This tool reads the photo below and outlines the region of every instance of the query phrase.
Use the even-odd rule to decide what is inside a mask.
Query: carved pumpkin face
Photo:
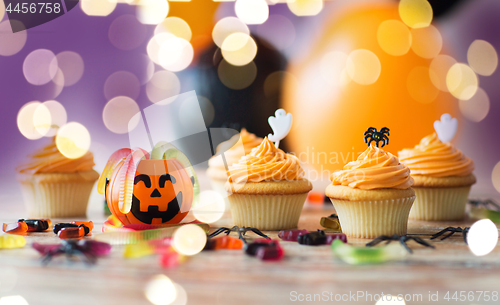
[[[114,215],[118,217],[123,224],[176,224],[186,217],[191,207],[193,199],[193,179],[177,159],[150,159],[140,161],[137,168],[133,184],[132,201],[130,212],[125,214],[120,212],[117,204],[119,196],[119,188],[116,177],[120,169],[123,165],[123,162],[119,163],[111,178],[106,192],[106,196],[109,208]]]

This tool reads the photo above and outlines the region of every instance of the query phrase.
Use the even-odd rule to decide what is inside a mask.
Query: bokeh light
[[[170,305],[186,305],[188,300],[188,297],[186,292],[182,286],[176,283],[173,284],[176,290],[176,298],[172,304]]]
[[[412,28],[421,28],[426,27],[430,25],[433,17],[433,12],[432,8],[430,4],[427,0],[401,0],[399,4],[399,13],[402,20],[405,24]]]
[[[52,80],[58,71],[58,64],[57,59],[55,55],[52,51],[45,49],[38,49],[28,54],[23,63],[23,72],[25,77],[28,82],[34,85],[42,85],[46,84]]]
[[[323,8],[323,0],[296,0],[292,1],[287,1],[288,8],[289,8],[292,13],[298,16],[313,16],[319,14]]]
[[[489,254],[496,246],[498,242],[499,233],[497,228],[495,224],[489,219],[483,219],[474,223],[470,228],[467,234],[467,243],[469,248],[474,255],[479,256],[483,256]]]
[[[140,81],[141,85],[143,85],[150,81],[154,74],[155,70],[155,66],[154,62],[150,59],[148,55],[144,54],[141,54],[137,60],[140,62],[140,66],[143,67],[137,73],[138,78]]]
[[[125,96],[119,96],[110,100],[105,106],[103,112],[103,121],[107,129],[115,133],[120,134],[124,134],[131,130],[135,128],[139,122],[139,120],[134,120],[129,127],[129,122],[136,114],[140,112],[140,109],[138,105],[134,100],[129,97]]]
[[[0,1],[0,22],[3,18],[5,13],[5,6],[3,1]]]
[[[491,177],[494,188],[499,192],[500,192],[500,162],[498,162],[493,168]]]
[[[17,125],[19,130],[22,135],[28,139],[33,140],[43,137],[43,135],[37,129],[34,124],[34,114],[36,110],[41,103],[37,101],[33,101],[26,104],[22,106],[18,113],[17,118]]]
[[[10,56],[15,54],[19,52],[24,46],[26,42],[27,38],[27,32],[26,30],[13,33],[10,22],[16,23],[16,28],[21,27],[21,22],[17,21],[18,20],[13,20],[9,22],[9,20],[6,20],[0,23],[0,55],[5,56]]]
[[[117,96],[127,96],[135,100],[139,95],[140,91],[140,82],[138,78],[132,73],[127,71],[117,71],[109,76],[106,80],[104,86],[104,94],[107,100],[109,100]]]
[[[200,252],[204,247],[206,243],[207,236],[203,229],[196,225],[192,224],[188,224],[182,226],[175,231],[173,235],[173,246],[178,253],[191,256],[196,254]]]
[[[474,96],[478,88],[478,80],[477,76],[473,70],[467,65],[462,63],[457,63],[452,66],[448,72],[446,77],[446,81],[447,87],[450,93],[457,98],[463,100],[468,100]]]
[[[61,71],[63,75],[64,83],[62,84],[58,83],[58,85],[69,86],[73,85],[79,81],[83,75],[84,71],[84,62],[82,58],[78,53],[70,51],[64,51],[56,54],[57,66]],[[57,80],[54,76],[54,82],[58,82],[61,80]],[[51,64],[54,65],[54,63]]]
[[[176,74],[172,72],[163,70],[156,72],[146,86],[146,93],[149,99],[153,103],[157,103],[162,104],[161,101],[179,94],[181,89],[180,81]]]
[[[430,78],[434,86],[435,86],[440,90],[445,92],[449,92],[447,87],[446,80],[447,74],[450,69],[457,61],[453,57],[446,55],[437,55],[432,61],[430,65],[429,70]]]
[[[478,88],[477,92],[471,99],[467,100],[459,100],[459,108],[464,117],[469,120],[473,122],[479,122],[483,120],[487,115],[490,109],[490,100],[486,92],[482,88]]]
[[[158,24],[164,20],[167,16],[169,11],[169,6],[168,1],[162,0],[140,0],[137,4],[137,17],[140,22],[146,24]]]
[[[433,58],[437,56],[440,52],[442,48],[443,44],[442,36],[437,28],[432,25],[427,26],[429,27],[412,29],[411,31],[412,39],[412,43],[411,48],[414,53],[423,58]]]
[[[19,295],[14,295],[12,296],[6,296],[0,297],[0,305],[29,305],[25,298]]]
[[[33,124],[37,132],[44,136],[47,134],[51,127],[52,117],[51,119],[51,114],[49,110],[44,104],[40,104],[35,110],[33,114]]]
[[[372,84],[377,81],[380,75],[381,71],[381,65],[380,61],[376,55],[372,52],[368,50],[364,49],[359,49],[351,52],[347,59],[346,66],[347,72],[350,78],[357,83],[363,85],[368,85]]]
[[[192,36],[192,32],[190,28],[188,23],[182,19],[178,17],[168,17],[160,23],[155,27],[154,34],[157,35],[161,33],[168,33],[172,34],[177,37],[185,39],[186,41],[190,41]]]
[[[248,87],[252,84],[255,79],[257,75],[257,67],[253,61],[246,65],[242,66],[236,66],[232,65],[225,60],[222,60],[219,64],[217,72],[220,80],[225,86],[232,89],[237,90],[243,89]]]
[[[489,42],[482,40],[475,40],[469,47],[467,54],[467,59],[470,66],[476,73],[484,76],[488,76],[492,75],[495,71],[498,65],[498,55],[495,49]]]
[[[439,90],[433,84],[430,78],[429,68],[421,66],[419,66],[412,69],[409,74],[407,80],[407,88],[411,97],[417,101],[421,103],[426,104],[433,102],[436,98],[439,93]]]
[[[130,50],[134,49],[138,47],[143,43],[146,38],[147,32],[146,26],[139,22],[135,15],[121,15],[114,20],[111,24],[108,31],[108,37],[111,43],[117,48],[123,50]]]
[[[272,44],[275,48],[279,50],[283,50],[291,46],[295,40],[296,34],[295,28],[292,22],[286,17],[282,15],[274,14],[269,16],[268,20],[263,24],[259,25],[257,28],[257,35],[265,39]]]
[[[351,80],[347,73],[346,67],[348,55],[343,52],[339,51],[331,51],[333,52],[326,53],[321,60],[320,71],[323,78],[328,84],[336,86],[343,86],[349,83]]]
[[[262,24],[268,19],[269,15],[269,9],[268,5],[265,0],[236,0],[235,5],[235,10],[236,16],[246,24]]]
[[[212,37],[215,44],[221,49],[223,43],[228,36],[235,33],[243,33],[249,36],[250,32],[248,26],[239,19],[235,17],[227,17],[218,21],[214,27],[212,33]]]
[[[255,58],[257,51],[257,46],[253,38],[248,35],[244,33],[233,33],[226,38],[223,43],[221,48],[222,50],[222,55],[226,61],[233,65],[238,66],[243,66],[248,64]]]
[[[391,55],[396,56],[400,56],[406,54],[409,50],[412,43],[412,36],[407,26],[400,21],[396,20],[386,20],[381,23],[378,28],[377,33],[377,39],[380,46],[385,52]]]
[[[90,16],[107,16],[113,12],[116,7],[117,3],[117,1],[111,0],[80,0],[81,8],[83,12]]]
[[[175,37],[176,36],[170,33],[160,33],[158,34],[153,36],[149,41],[147,47],[147,53],[150,59],[155,63],[159,65],[160,64],[159,57],[159,51],[162,44],[169,39],[173,37]]]
[[[191,44],[186,40],[182,38],[171,36],[165,41],[161,44],[158,53],[158,57],[159,63],[164,69],[175,72],[183,70],[188,67],[191,63],[193,59],[194,55],[194,50]]]
[[[84,155],[88,150],[90,146],[91,142],[90,134],[86,128],[81,124],[76,122],[70,122],[61,127],[58,131],[56,137],[56,145],[61,154],[71,159],[75,159],[80,157]]]
[[[60,103],[54,100],[50,100],[42,103],[42,104],[50,113],[51,120],[50,125],[50,129],[46,132],[45,137],[51,137],[56,135],[58,129],[67,123],[67,114],[64,106]],[[35,114],[36,117],[36,111]]]
[[[383,295],[375,304],[376,305],[404,305],[406,304],[402,296],[403,296],[403,294],[397,295],[385,294],[387,295]]]
[[[223,216],[225,209],[225,205],[224,198],[218,193],[211,190],[201,191],[198,204],[192,210],[195,218],[201,222],[208,223],[212,223],[218,220]]]
[[[270,99],[274,99],[279,98],[281,93],[282,87],[284,83],[291,83],[294,85],[299,86],[298,81],[295,76],[288,72],[284,71],[277,71],[272,73],[267,76],[264,82],[264,93],[266,97]]]
[[[176,288],[171,280],[167,276],[160,274],[150,280],[147,285],[145,289],[145,296],[152,304],[157,305],[168,305],[173,303],[177,296],[177,292]]]

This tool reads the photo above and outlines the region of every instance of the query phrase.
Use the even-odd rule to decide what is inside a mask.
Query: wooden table
[[[98,260],[97,265],[89,267],[79,261],[69,261],[63,257],[56,258],[47,266],[42,266],[39,254],[28,245],[35,241],[47,243],[60,242],[52,232],[27,235],[28,244],[24,249],[0,250],[0,296],[22,295],[29,304],[83,304],[87,305],[102,304],[152,304],[145,298],[144,289],[150,279],[158,274],[164,274],[183,287],[187,294],[189,304],[277,304],[300,303],[298,299],[316,295],[316,302],[305,302],[309,304],[323,303],[376,304],[366,295],[389,294],[420,298],[405,304],[500,304],[500,301],[494,302],[477,301],[480,291],[500,291],[500,246],[485,257],[476,257],[470,251],[459,234],[445,241],[432,242],[436,249],[425,248],[410,241],[410,246],[415,252],[402,260],[378,265],[351,266],[341,261],[333,255],[329,246],[305,246],[290,242],[282,242],[286,254],[285,259],[279,262],[264,262],[235,250],[203,252],[190,258],[184,263],[173,269],[161,269],[157,255],[135,259],[123,259],[123,246],[114,246],[109,256]],[[334,212],[331,205],[317,206],[306,204],[298,228],[312,230],[320,229],[319,219]],[[428,239],[430,235],[447,226],[470,226],[472,220],[456,223],[437,223],[409,221],[409,233]],[[448,290],[451,297],[455,291],[474,291],[475,301],[447,301],[443,299]],[[88,215],[96,224],[95,232],[100,233],[105,216],[97,210]],[[24,215],[14,215],[16,210],[12,208],[0,216],[0,222],[11,222]],[[211,227],[231,226],[230,215],[226,216]],[[429,295],[438,292],[439,302],[429,301]],[[351,244],[364,244],[368,240],[350,239]],[[318,301],[318,297],[332,297],[334,301]],[[265,232],[273,238],[277,238],[277,232]],[[344,297],[344,301],[334,302],[339,296]],[[358,294],[364,296],[357,299],[350,296]],[[384,304],[400,304],[395,302]]]

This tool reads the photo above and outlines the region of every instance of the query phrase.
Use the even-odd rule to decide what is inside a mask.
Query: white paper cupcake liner
[[[465,209],[470,190],[470,186],[463,187],[437,188],[415,187],[414,188],[416,195],[416,200],[410,212],[410,219],[414,220],[437,221],[449,221],[462,220],[465,215]]]
[[[410,209],[415,199],[415,195],[411,197],[387,200],[369,201],[357,201],[341,200],[330,198],[336,210],[342,228],[342,232],[350,237],[359,238],[374,238],[383,235],[405,235],[407,231],[407,226]]]
[[[228,197],[229,201],[233,220],[236,226],[244,226],[256,228],[260,230],[283,230],[296,228],[298,223],[303,206],[307,196],[307,192],[303,194],[279,195],[232,194]]]

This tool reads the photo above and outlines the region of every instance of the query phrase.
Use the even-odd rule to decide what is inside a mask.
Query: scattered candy
[[[365,264],[381,263],[389,261],[401,259],[408,253],[400,243],[395,243],[382,247],[362,247],[352,246],[345,243],[338,239],[332,243],[332,249],[335,255],[345,262],[352,265]]]
[[[318,230],[318,231],[305,234],[298,237],[298,242],[299,244],[308,245],[330,245],[333,241],[338,239],[345,243],[347,242],[347,238],[345,234],[341,233],[337,234],[325,234],[325,232],[321,230]]]
[[[326,217],[322,217],[320,221],[320,225],[325,228],[337,231],[341,231],[341,228],[339,220],[337,215],[335,214],[331,214],[330,216]]]
[[[42,232],[48,230],[51,225],[51,221],[48,219],[19,219],[18,222],[25,222],[28,227],[28,232]]]
[[[283,230],[278,233],[278,237],[283,240],[286,241],[294,241],[296,242],[301,235],[307,234],[310,232],[307,230]]]
[[[138,258],[151,255],[155,253],[155,250],[153,246],[147,242],[139,242],[141,243],[131,244],[126,246],[124,252],[124,257],[127,258]]]
[[[469,216],[474,219],[489,219],[494,222],[496,223],[500,223],[500,212],[498,211],[487,209],[486,208],[470,207],[470,209]]]
[[[345,243],[347,243],[347,237],[345,234],[341,233],[338,233],[334,234],[327,234],[326,237],[326,244],[329,245],[335,240],[340,240]]]
[[[42,263],[48,264],[54,256],[65,254],[69,257],[75,255],[83,255],[87,263],[92,264],[96,263],[96,257],[103,256],[109,254],[111,250],[111,245],[105,243],[92,240],[63,240],[62,244],[45,244],[33,243],[32,247],[40,253],[43,257]]]
[[[13,234],[17,234],[24,235],[27,231],[28,233],[28,225],[24,222],[18,222],[16,223],[3,223],[3,231],[6,233]]]
[[[76,228],[80,225],[68,223],[58,223],[54,225],[53,232],[56,234],[58,234],[59,231],[64,228]]]
[[[312,192],[309,192],[307,197],[307,201],[312,204],[323,204],[325,197],[324,193],[311,191]]]
[[[84,222],[86,221],[73,221],[69,223],[72,223],[70,224],[82,225],[82,224],[89,228],[90,233],[93,230],[94,226],[92,221]]]
[[[279,244],[279,240],[263,239],[258,239],[253,242],[246,247],[245,253],[251,256],[255,256],[263,260],[278,260],[282,259],[284,255],[284,251]]]
[[[161,255],[160,258],[160,262],[163,268],[170,268],[178,266],[179,264],[185,260],[185,256],[182,255],[178,253],[172,249],[172,250],[168,252]]]
[[[243,241],[237,238],[232,237],[228,236],[221,236],[223,237],[212,238],[208,238],[205,246],[203,250],[209,250],[230,249],[242,249],[244,245]]]
[[[59,238],[64,239],[77,238],[81,238],[85,236],[90,232],[89,228],[84,225],[79,225],[76,227],[64,227],[59,230],[57,234],[58,234]]]
[[[26,245],[26,241],[24,237],[15,235],[5,234],[7,235],[1,235],[0,238],[0,249],[8,249],[21,248],[25,246]]]

